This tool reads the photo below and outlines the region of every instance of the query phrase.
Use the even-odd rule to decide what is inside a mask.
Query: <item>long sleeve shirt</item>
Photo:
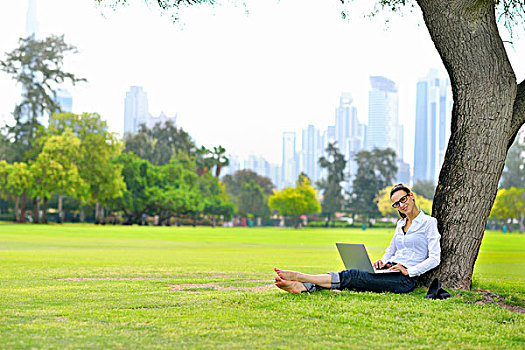
[[[384,263],[389,262],[394,262],[402,264],[406,267],[410,277],[418,276],[426,272],[439,265],[441,249],[440,246],[440,235],[437,228],[437,220],[433,217],[427,215],[421,211],[414,220],[406,233],[402,232],[405,225],[407,218],[402,219],[398,221],[394,235],[389,246],[381,259]]]

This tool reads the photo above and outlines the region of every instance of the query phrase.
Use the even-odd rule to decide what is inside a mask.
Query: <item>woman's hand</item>
[[[374,269],[378,270],[376,269],[381,269],[385,264],[382,260],[378,260],[376,261],[372,264],[374,268]]]
[[[398,263],[387,270],[392,271],[400,271],[403,275],[408,276],[408,272],[406,268],[402,265]]]

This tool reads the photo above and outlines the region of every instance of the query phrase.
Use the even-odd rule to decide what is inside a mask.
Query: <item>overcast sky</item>
[[[405,162],[413,163],[415,88],[417,80],[427,74],[430,68],[438,68],[445,77],[445,72],[417,9],[403,16],[389,13],[370,19],[364,17],[370,11],[357,1],[350,6],[351,14],[348,20],[341,19],[341,6],[339,0],[248,0],[246,8],[241,1],[213,7],[196,7],[181,13],[182,20],[174,24],[168,15],[160,15],[154,0],[149,6],[142,0],[128,0],[129,5],[114,11],[97,7],[94,0],[37,0],[41,37],[52,34],[65,34],[65,41],[78,47],[79,53],[67,58],[65,69],[87,79],[87,83],[68,88],[73,95],[73,109],[74,113],[99,112],[113,130],[121,134],[123,128],[124,98],[131,85],[143,86],[148,95],[151,114],[157,115],[162,111],[169,115],[179,114],[178,122],[198,143],[208,146],[223,145],[229,153],[245,157],[250,154],[263,156],[273,163],[281,164],[282,131],[297,131],[300,147],[300,130],[310,124],[323,129],[334,123],[334,112],[342,92],[353,93],[360,121],[367,124],[369,75],[382,75],[396,82],[399,89],[399,120],[405,127]],[[18,38],[25,36],[27,0],[0,2],[0,55],[17,47]],[[8,120],[21,91],[5,74],[0,73],[0,119]],[[525,41],[522,36],[511,45],[506,45],[519,82],[525,78]]]

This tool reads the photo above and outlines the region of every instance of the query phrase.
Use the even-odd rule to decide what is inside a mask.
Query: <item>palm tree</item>
[[[222,168],[229,165],[229,158],[225,155],[226,151],[226,149],[220,145],[218,147],[214,147],[212,152],[211,152],[213,160],[214,160],[214,164],[216,167],[216,172],[215,176],[218,178],[220,174]]]

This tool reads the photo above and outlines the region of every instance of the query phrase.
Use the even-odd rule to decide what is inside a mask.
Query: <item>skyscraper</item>
[[[30,37],[34,39],[38,39],[39,25],[39,23],[37,19],[37,1],[35,0],[28,0],[28,8],[26,16],[26,38]]]
[[[284,132],[283,135],[282,167],[281,187],[294,187],[298,175],[297,168],[296,143],[296,132]]]
[[[450,134],[450,121],[452,106],[452,97],[449,80],[439,78],[437,69],[432,69],[426,77],[419,80],[417,84],[416,97],[416,113],[415,136],[414,163],[414,182],[421,180],[431,180],[435,183],[437,183],[441,166],[443,162],[447,144]]]
[[[302,155],[302,159],[301,170],[305,172],[312,181],[313,182],[317,181],[320,176],[320,168],[318,164],[318,160],[322,154],[322,141],[319,130],[312,125],[308,125],[307,129],[303,129],[302,136],[302,149],[301,153]]]
[[[231,155],[229,157],[229,165],[223,168],[220,175],[222,177],[226,175],[232,175],[237,171],[241,169],[241,163],[238,157]]]
[[[135,133],[139,130],[139,126],[147,122],[149,111],[147,95],[143,88],[138,86],[131,86],[129,91],[126,93],[124,114],[124,134],[129,133]]]
[[[336,108],[335,117],[335,135],[338,148],[340,152],[346,156],[346,146],[347,140],[350,136],[351,130],[351,124],[352,120],[357,118],[357,110],[355,106],[352,106],[353,99],[351,93],[346,92],[341,94],[339,106]]]
[[[359,122],[357,115],[357,108],[352,105],[353,101],[352,95],[346,92],[341,94],[339,106],[336,108],[335,123],[335,135],[339,150],[344,156],[347,163],[346,173],[350,176],[348,183],[349,187],[351,184],[351,179],[357,172],[357,165],[353,159],[354,154],[365,148],[365,133],[366,127]]]
[[[384,149],[389,148],[393,149],[396,153],[398,159],[402,159],[402,150],[400,136],[401,129],[398,123],[398,92],[394,82],[382,76],[371,76],[370,81],[372,88],[369,92],[369,109],[366,148],[369,150],[376,148]]]
[[[36,0],[28,0],[28,7],[26,15],[26,38],[38,39],[39,25],[37,18],[37,4]],[[18,120],[22,123],[29,121],[31,112],[29,106],[26,105],[21,107],[20,120]],[[37,121],[44,126],[47,121],[41,114],[37,114]],[[21,97],[23,101],[27,92],[24,86],[22,86],[22,90]],[[29,68],[24,68],[27,74]]]

